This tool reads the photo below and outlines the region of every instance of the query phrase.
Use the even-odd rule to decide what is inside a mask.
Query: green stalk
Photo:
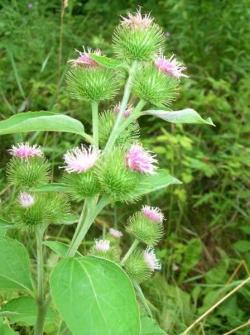
[[[44,279],[45,281],[44,274],[44,269],[43,248],[43,237],[44,231],[45,230],[41,229],[36,232],[37,252],[37,305],[38,309],[36,322],[35,327],[34,335],[43,335],[43,331],[45,320],[47,308],[47,305],[45,301],[45,294]]]
[[[139,242],[136,238],[125,255],[121,261],[121,265],[124,265],[126,261],[130,256],[136,248],[138,246]]]
[[[73,257],[76,253],[79,247],[86,235],[94,221],[96,217],[101,211],[109,202],[108,198],[103,198],[99,201],[97,205],[96,204],[96,198],[94,197],[89,199],[88,199],[86,204],[87,208],[87,213],[85,218],[82,224],[78,234],[74,241],[72,241],[69,249],[68,254],[69,257]]]
[[[74,242],[79,232],[80,231],[85,218],[86,212],[86,200],[85,200],[83,205],[79,220],[78,221],[77,226],[75,232],[71,241],[71,243],[75,243]],[[69,250],[68,251],[69,253]]]
[[[97,102],[93,102],[91,103],[92,113],[92,118],[93,136],[93,142],[95,147],[98,148],[99,146],[99,124],[98,108],[98,104]]]
[[[111,133],[104,150],[104,153],[110,152],[114,144],[117,137],[117,131],[119,127],[123,117],[124,112],[126,109],[129,99],[132,87],[133,80],[135,75],[138,64],[135,60],[131,66],[129,73],[129,77],[128,78],[124,89],[124,93],[120,108],[120,110],[118,114],[114,125]]]

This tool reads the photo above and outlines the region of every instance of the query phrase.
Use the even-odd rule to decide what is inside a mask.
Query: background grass
[[[249,275],[250,259],[249,191],[250,169],[249,141],[250,69],[250,8],[248,0],[235,1],[231,0],[188,0],[126,1],[70,0],[64,14],[59,0],[20,1],[2,0],[0,4],[0,118],[4,119],[18,112],[45,110],[68,113],[80,119],[89,127],[89,107],[70,100],[66,93],[64,79],[68,59],[74,56],[74,49],[81,49],[82,45],[105,50],[108,55],[112,52],[110,45],[112,32],[120,16],[142,4],[144,11],[149,11],[166,31],[167,39],[166,49],[169,55],[175,53],[187,66],[190,79],[186,81],[174,109],[189,107],[196,109],[202,115],[212,117],[216,127],[186,125],[182,126],[169,125],[159,120],[143,119],[145,144],[158,154],[162,166],[166,167],[172,174],[183,181],[183,185],[154,195],[147,200],[152,204],[162,207],[166,215],[166,238],[162,244],[160,256],[164,264],[162,273],[158,275],[144,287],[155,309],[155,313],[163,328],[171,335],[178,334],[198,316],[211,306],[242,279]],[[246,322],[249,318],[250,288],[246,286],[220,306],[193,330],[192,334],[222,334]],[[47,136],[25,137],[44,145],[57,176],[62,153],[79,140],[69,134],[51,134]],[[7,212],[11,195],[5,187],[4,167],[8,159],[6,150],[13,142],[24,139],[20,136],[2,136],[1,140],[0,157],[0,212]],[[102,227],[114,224],[123,225],[133,208],[119,207],[105,213],[93,234],[97,234]],[[236,334],[249,334],[249,328],[245,327]]]

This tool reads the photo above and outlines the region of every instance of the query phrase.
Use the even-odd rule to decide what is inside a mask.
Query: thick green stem
[[[99,144],[99,127],[98,122],[99,124],[98,107],[98,103],[96,102],[92,102],[91,106],[92,108],[92,119],[93,137],[93,141],[96,148],[98,148]]]
[[[138,246],[139,242],[137,239],[135,239],[131,246],[121,261],[121,265],[124,265],[126,261],[130,256],[136,248]]]
[[[124,93],[119,112],[116,119],[114,126],[111,133],[104,150],[105,153],[110,152],[116,140],[117,136],[116,134],[122,120],[124,112],[126,109],[129,99],[132,87],[133,80],[135,75],[138,63],[135,60],[132,64],[129,72],[129,76],[124,89]]]
[[[71,244],[74,243],[75,240],[79,232],[80,231],[84,221],[86,214],[86,200],[85,200],[83,205],[79,220],[78,221],[77,226],[75,232],[71,241]],[[70,250],[69,248],[68,252],[68,254]]]
[[[45,298],[44,276],[44,270],[43,249],[43,237],[44,231],[43,229],[36,231],[37,253],[37,305],[38,309],[36,322],[34,334],[37,335],[42,335],[44,326],[47,308]]]
[[[68,254],[69,257],[73,257],[76,253],[79,247],[86,235],[94,221],[96,217],[101,211],[109,202],[110,201],[106,198],[102,198],[96,206],[96,198],[92,198],[87,200],[86,199],[87,213],[77,236],[73,242],[72,240],[72,242],[69,249]]]

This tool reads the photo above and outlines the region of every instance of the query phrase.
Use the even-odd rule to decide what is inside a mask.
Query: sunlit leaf
[[[8,119],[0,121],[0,135],[19,133],[24,133],[38,131],[45,131],[66,132],[78,134],[84,137],[85,136],[83,124],[79,121],[73,118],[66,115],[60,114],[51,113],[51,112],[42,111],[40,112],[31,112],[19,113],[13,116]]]
[[[140,327],[139,312],[133,287],[128,277],[122,269],[117,265],[111,262],[101,258],[91,257],[76,257],[62,260],[56,267],[53,272],[51,278],[51,291],[54,302],[63,319],[73,335],[89,335],[91,329],[91,335],[122,335],[126,334],[133,335],[140,335]]]
[[[187,108],[182,110],[176,111],[153,110],[148,110],[144,112],[144,114],[158,117],[168,122],[173,123],[178,123],[182,124],[189,123],[193,124],[197,123],[206,124],[210,125],[215,126],[211,118],[203,119],[196,110],[189,108]]]

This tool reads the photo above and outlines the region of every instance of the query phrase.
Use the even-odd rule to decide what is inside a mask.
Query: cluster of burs
[[[163,55],[165,42],[165,34],[149,15],[144,15],[139,11],[134,14],[130,14],[120,22],[113,35],[113,48],[115,57],[112,59],[105,56],[102,51],[86,49],[80,52],[76,59],[71,60],[67,77],[67,88],[71,97],[88,102],[93,106],[99,106],[100,102],[111,100],[111,109],[99,113],[97,133],[93,134],[95,141],[88,146],[84,145],[68,150],[64,155],[61,167],[64,171],[61,182],[64,186],[65,193],[46,192],[45,185],[50,183],[49,164],[39,146],[20,143],[10,149],[11,158],[7,170],[9,181],[14,187],[18,199],[14,208],[15,221],[18,226],[30,231],[41,225],[45,226],[65,220],[70,211],[69,201],[82,202],[86,199],[106,196],[113,203],[118,201],[127,203],[138,200],[138,185],[148,177],[156,173],[158,164],[155,155],[143,147],[139,138],[139,126],[137,120],[145,106],[155,106],[159,108],[166,108],[176,96],[181,78],[185,69],[174,57],[167,58]],[[133,279],[140,282],[148,278],[154,270],[160,269],[160,264],[155,255],[153,247],[158,243],[163,234],[163,215],[159,208],[144,206],[129,219],[125,230],[133,237],[134,241],[127,254],[122,258],[119,243],[123,233],[117,229],[111,228],[104,238],[95,241],[89,251],[90,254],[109,259],[122,264]],[[114,99],[125,85],[124,96],[120,103]]]

